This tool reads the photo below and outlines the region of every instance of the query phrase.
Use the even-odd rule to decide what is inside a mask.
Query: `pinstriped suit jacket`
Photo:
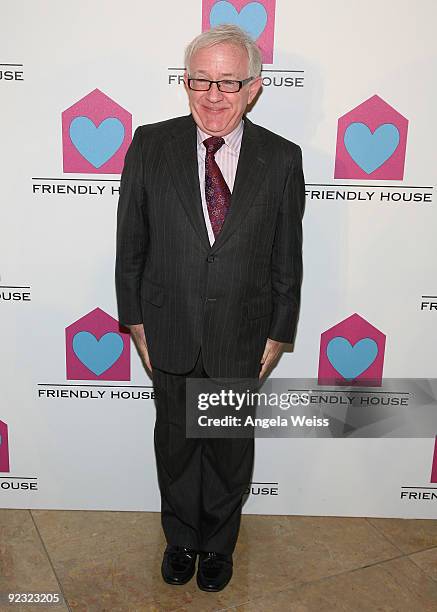
[[[152,366],[173,373],[182,374],[192,370],[201,347],[206,372],[212,377],[258,377],[266,338],[292,343],[297,323],[302,275],[302,220],[305,198],[301,150],[299,146],[253,123],[245,116],[242,143],[230,208],[222,228],[214,244],[210,246],[202,210],[197,166],[196,127],[192,115],[137,127],[126,157],[121,179],[117,220],[116,287],[120,322],[126,324],[143,323]]]

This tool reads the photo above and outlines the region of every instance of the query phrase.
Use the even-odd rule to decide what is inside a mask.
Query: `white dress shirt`
[[[232,132],[223,137],[225,142],[215,154],[215,159],[232,194],[235,179],[242,139],[244,124],[242,119],[240,123]],[[214,243],[215,239],[210,220],[205,195],[205,165],[206,149],[202,142],[211,136],[204,132],[197,126],[197,150],[199,179],[202,202],[202,206],[205,223],[207,228],[210,245]]]

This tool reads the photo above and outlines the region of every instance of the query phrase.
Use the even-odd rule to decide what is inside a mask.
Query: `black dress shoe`
[[[199,588],[204,591],[214,592],[222,590],[229,582],[233,573],[233,565],[232,556],[214,552],[201,552],[199,555],[199,560],[197,576],[197,583]]]
[[[184,585],[194,576],[197,552],[191,549],[185,547],[172,545],[167,545],[163,558],[161,569],[162,577],[166,583],[174,585]]]

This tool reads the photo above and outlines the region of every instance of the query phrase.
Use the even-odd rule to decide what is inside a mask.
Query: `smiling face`
[[[191,112],[196,123],[201,130],[213,136],[225,136],[237,127],[248,104],[253,100],[261,85],[261,78],[258,77],[242,87],[241,91],[234,93],[225,93],[219,91],[216,84],[212,84],[209,91],[194,91],[189,89],[187,83],[188,74],[185,72],[184,78],[186,91],[188,95]],[[222,43],[198,49],[190,59],[190,77],[214,80],[245,80],[249,75],[247,51],[242,47],[226,43]]]

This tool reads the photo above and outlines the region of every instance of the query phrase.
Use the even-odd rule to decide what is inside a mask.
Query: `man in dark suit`
[[[217,591],[225,587],[232,575],[232,555],[238,535],[243,495],[250,482],[253,464],[254,438],[187,438],[185,431],[186,377],[253,377],[261,380],[278,359],[286,343],[293,342],[298,316],[302,270],[302,218],[305,200],[301,147],[251,122],[244,113],[261,88],[261,57],[255,42],[238,27],[225,24],[200,35],[186,48],[184,81],[192,114],[137,128],[126,158],[121,180],[117,233],[116,284],[120,322],[129,326],[138,349],[153,379],[157,413],[154,437],[161,502],[162,523],[167,542],[162,565],[163,579],[170,584],[184,584],[193,576],[198,555],[197,584],[204,591]]]

